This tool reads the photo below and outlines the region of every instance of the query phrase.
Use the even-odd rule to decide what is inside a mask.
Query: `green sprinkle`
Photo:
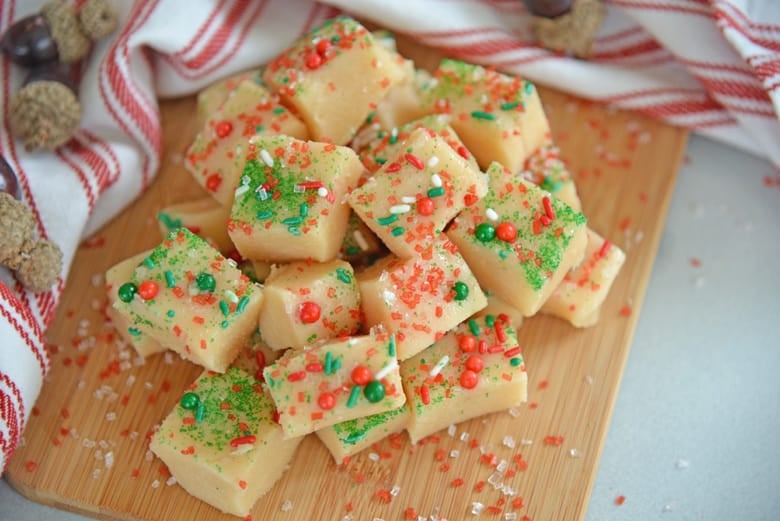
[[[519,102],[509,102],[505,103],[502,103],[499,108],[503,111],[511,110],[515,108],[519,105]]]
[[[525,92],[525,93],[529,95],[533,93],[534,89],[534,87],[533,83],[529,82],[526,81],[524,88]]]
[[[398,137],[397,134],[391,134],[391,135],[388,142],[392,145],[393,144],[394,144],[398,141]]]
[[[259,133],[264,131],[264,126],[262,125],[257,125],[255,129],[256,132]]]
[[[489,314],[485,316],[485,322],[487,326],[491,328],[494,327],[495,323],[495,316],[491,314]]]
[[[227,329],[229,325],[229,323],[227,320],[223,320],[220,325],[222,329]]]
[[[436,187],[429,189],[427,192],[427,196],[430,197],[436,197],[441,196],[445,194],[445,190],[444,187]]]
[[[128,329],[128,333],[133,336],[139,336],[143,333],[140,330],[134,327],[129,327]]]
[[[387,159],[381,157],[377,157],[376,159],[375,157],[375,162],[380,165],[384,165],[387,161]]]
[[[507,258],[508,256],[508,252],[505,250],[500,250],[498,254],[499,257],[503,260]]]
[[[385,226],[393,223],[397,221],[398,219],[398,215],[396,214],[391,214],[391,215],[377,219],[377,221],[380,225]]]
[[[285,109],[282,107],[275,107],[272,112],[277,115],[285,112]]]
[[[357,403],[361,390],[360,386],[354,385],[351,390],[346,406],[350,408],[354,407]]]
[[[299,214],[301,218],[304,218],[308,216],[309,208],[308,203],[304,202],[300,204],[299,210]]]
[[[301,234],[300,229],[296,226],[289,226],[287,229],[287,231],[291,234],[295,236],[300,236]]]
[[[143,261],[147,268],[152,269],[156,268],[155,267],[155,265],[151,258],[152,257],[146,257]]]
[[[474,111],[472,112],[471,113],[471,117],[477,119],[489,120],[491,121],[496,119],[494,114],[482,111]]]
[[[209,273],[201,272],[196,276],[195,281],[197,286],[200,291],[204,291],[213,292],[216,287],[216,281],[214,277]]]
[[[362,250],[356,246],[350,246],[346,248],[344,253],[348,256],[354,256],[358,254]]]
[[[352,282],[352,278],[350,274],[343,268],[337,268],[336,273],[338,279],[343,282],[348,284]]]
[[[453,288],[452,288],[455,293],[454,299],[457,301],[461,301],[466,300],[469,294],[469,288],[467,284],[461,281],[458,281],[453,284]]]
[[[333,372],[332,363],[333,359],[332,354],[329,350],[325,355],[324,368],[324,374],[327,375],[331,375]]]
[[[352,445],[366,437],[367,433],[366,431],[355,431],[350,433],[347,437],[343,439],[343,442]]]
[[[522,360],[518,357],[514,357],[510,359],[510,364],[512,367],[516,367],[520,365],[522,362]]]
[[[203,403],[199,402],[196,408],[195,415],[195,419],[196,423],[198,423],[202,422],[205,414],[205,408]]]
[[[391,235],[396,236],[396,237],[403,234],[405,230],[404,229],[403,227],[394,227],[391,231]]]
[[[283,225],[291,226],[300,225],[303,221],[301,217],[290,217],[281,221]]]
[[[173,288],[176,284],[175,279],[173,274],[170,270],[166,270],[164,273],[165,278],[166,282],[168,288]]]
[[[256,214],[256,218],[260,220],[270,219],[273,215],[273,211],[269,210],[266,210],[259,212]]]
[[[237,305],[236,312],[238,313],[242,313],[246,308],[250,300],[248,296],[243,296],[239,301]]]
[[[480,331],[479,325],[477,324],[476,320],[472,319],[469,319],[468,322],[469,327],[471,331],[474,336],[479,336],[481,332]]]
[[[220,309],[224,316],[228,316],[230,312],[228,304],[224,300],[220,300],[219,305]]]
[[[367,123],[371,123],[375,117],[376,115],[376,111],[371,111],[373,112],[370,112],[366,119],[366,121]]]
[[[391,333],[390,337],[388,349],[389,356],[394,357],[396,356],[396,342],[395,335]]]
[[[335,358],[332,363],[332,371],[334,372],[340,369],[342,365],[342,363],[341,358]]]
[[[172,219],[170,215],[161,212],[157,215],[158,220],[164,224],[168,230],[170,230],[181,227],[182,223],[181,219]]]
[[[173,318],[175,315],[175,311],[172,309],[171,309],[167,311],[167,316],[171,318]]]

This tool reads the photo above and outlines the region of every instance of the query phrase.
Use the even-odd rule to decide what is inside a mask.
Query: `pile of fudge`
[[[580,328],[595,324],[604,299],[626,256],[588,227],[574,185],[554,144],[539,96],[531,82],[474,65],[447,59],[430,75],[396,53],[392,36],[371,32],[351,18],[335,18],[316,28],[263,68],[226,79],[201,92],[197,101],[201,129],[185,156],[186,168],[209,195],[163,209],[158,216],[164,239],[157,247],[125,260],[107,271],[111,318],[120,334],[144,357],[167,349],[204,368],[154,434],[150,447],[186,491],[222,511],[243,517],[283,474],[303,437],[314,433],[338,462],[403,429],[414,443],[450,425],[523,403],[527,395],[526,369],[516,331],[522,319],[540,312],[557,316]]]

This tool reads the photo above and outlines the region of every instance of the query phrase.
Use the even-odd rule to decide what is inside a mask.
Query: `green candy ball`
[[[469,288],[467,284],[461,281],[454,282],[453,289],[455,293],[455,297],[454,297],[456,301],[463,301],[468,297],[469,293]]]
[[[478,240],[482,242],[488,242],[492,240],[495,236],[495,228],[491,225],[487,223],[481,223],[476,227],[475,234]]]
[[[117,294],[119,299],[124,302],[127,303],[131,302],[137,292],[137,286],[131,282],[127,282],[119,287]]]
[[[376,403],[380,401],[384,398],[386,390],[383,384],[380,381],[374,380],[365,385],[364,394],[368,401],[372,403]]]
[[[213,292],[216,287],[216,282],[215,278],[211,275],[207,273],[202,272],[197,275],[195,280],[197,286],[199,290],[204,291]]]
[[[191,392],[186,392],[182,397],[180,401],[181,407],[187,410],[195,410],[199,406],[200,402],[199,396],[195,393]]]

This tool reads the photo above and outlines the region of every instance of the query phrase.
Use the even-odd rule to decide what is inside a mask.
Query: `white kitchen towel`
[[[224,76],[266,62],[309,28],[341,11],[407,35],[454,57],[489,65],[574,94],[660,118],[767,157],[780,166],[780,2],[753,2],[749,0],[607,0],[608,16],[596,38],[592,60],[580,61],[540,49],[530,40],[527,13],[520,0],[280,0],[140,0],[115,2],[123,23],[114,35],[97,43],[83,70],[80,91],[83,115],[81,128],[70,142],[55,153],[27,153],[10,134],[7,119],[10,99],[26,72],[2,57],[0,152],[19,176],[23,197],[37,218],[39,234],[58,242],[64,253],[64,268],[52,291],[38,294],[27,293],[9,271],[0,267],[0,469],[4,469],[20,439],[48,368],[44,331],[51,321],[78,244],[142,193],[154,177],[161,160],[161,131],[157,99],[191,93]],[[40,7],[42,0],[0,0],[0,32]]]

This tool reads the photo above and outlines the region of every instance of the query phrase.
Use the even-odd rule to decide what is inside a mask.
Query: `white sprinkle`
[[[288,499],[289,500],[285,500],[283,504],[281,505],[281,509],[283,512],[287,512],[291,510],[293,505],[292,506],[292,502]]]
[[[353,237],[356,243],[357,243],[361,250],[366,251],[370,248],[365,238],[360,230],[355,230],[353,233]]]
[[[395,497],[396,496],[399,494],[401,489],[399,485],[394,485],[390,491],[391,496]]]
[[[223,293],[226,299],[235,304],[239,303],[239,299],[238,297],[233,291],[229,290],[225,290]]]
[[[496,222],[500,218],[498,214],[495,210],[491,208],[487,208],[486,212],[486,216],[488,220]]]
[[[453,424],[449,425],[449,426],[447,431],[449,436],[453,438],[456,433],[457,429],[456,425]]]
[[[264,149],[263,148],[260,152],[260,154],[261,158],[266,165],[270,167],[274,167],[274,161],[272,157],[268,151]]]
[[[368,454],[368,458],[372,461],[374,462],[378,462],[380,459],[380,455],[374,452],[372,452]]]
[[[75,428],[71,428],[69,432],[69,434],[72,438],[77,439],[79,438],[79,435]]]
[[[242,184],[235,191],[233,196],[238,197],[249,191],[250,187],[248,185]]]
[[[502,481],[502,476],[500,472],[494,472],[488,477],[487,482],[491,485],[496,489],[500,488]]]
[[[253,450],[254,446],[250,444],[243,444],[230,453],[231,456],[239,456],[247,453]]]
[[[386,304],[390,304],[391,305],[395,302],[396,298],[396,294],[393,292],[389,290],[385,289],[384,291],[383,289],[383,298]]]
[[[434,366],[430,371],[429,374],[430,377],[436,377],[441,371],[449,362],[449,355],[444,355]]]
[[[134,441],[138,439],[139,435],[140,434],[136,431],[131,431],[129,435],[129,438]]]
[[[667,504],[663,506],[662,512],[667,513],[665,512],[670,512],[673,510],[673,506],[671,504]]]
[[[297,185],[294,185],[293,190],[294,193],[299,194],[304,193],[306,190],[304,186],[299,184],[295,184]]]
[[[496,468],[496,470],[500,472],[504,472],[508,467],[508,462],[504,459],[502,459],[499,463]]]
[[[400,214],[409,212],[411,210],[411,206],[408,204],[397,204],[399,205],[394,205],[389,208],[390,215],[391,214]]]
[[[585,381],[590,385],[592,385],[594,380],[592,376],[588,375],[585,376]]]
[[[394,137],[397,137],[398,135],[398,130],[395,126],[391,131],[391,135]]]
[[[649,132],[645,131],[639,135],[638,142],[641,144],[645,144],[651,141],[652,136]]]
[[[159,480],[155,479],[151,484],[151,488],[155,489],[159,488],[160,484]]]
[[[581,454],[579,450],[575,448],[572,448],[569,452],[570,457],[574,458],[578,458]]]
[[[521,441],[521,445],[528,446],[533,444],[533,441],[529,439],[522,439]]]
[[[92,472],[92,478],[94,479],[98,479],[100,475],[101,471],[101,469],[95,468]]]
[[[516,445],[514,438],[510,435],[508,435],[504,437],[502,441],[503,445],[509,448],[514,448]]]
[[[329,194],[329,192],[327,188],[323,186],[324,187],[319,187],[317,190],[317,194],[321,197],[327,197]]]
[[[515,418],[519,417],[520,413],[520,412],[517,408],[513,407],[512,407],[508,409],[508,411],[509,415]]]
[[[122,362],[119,364],[120,371],[124,371],[128,370],[132,368],[132,364],[130,361],[126,360]]]
[[[154,386],[153,382],[147,381],[144,384],[144,388],[148,390],[152,390]]]
[[[172,476],[165,481],[166,486],[172,486],[176,484],[177,482],[176,478]]]
[[[472,502],[472,506],[471,513],[473,515],[479,515],[482,511],[484,508],[484,504],[483,504],[479,502]]]
[[[455,449],[454,449],[450,451],[450,457],[453,458],[453,459],[458,457],[459,455],[459,450]]]
[[[439,163],[439,159],[437,156],[433,156],[431,157],[430,157],[427,163],[427,166],[431,168],[433,168]]]
[[[508,484],[504,484],[503,486],[502,484],[501,490],[504,495],[513,496],[515,495],[515,490],[511,488]]]
[[[259,200],[264,201],[268,199],[269,195],[267,191],[264,186],[261,185],[255,190],[258,196]]]
[[[168,351],[166,352],[165,352],[163,357],[165,365],[172,365],[174,362],[173,354],[169,351]]]
[[[385,366],[381,369],[375,374],[375,380],[380,381],[387,376],[398,367],[398,363],[396,359],[393,359],[389,364]]]
[[[439,187],[443,186],[443,182],[441,178],[438,174],[435,173],[431,175],[431,184],[435,187]]]
[[[677,469],[686,469],[688,468],[690,464],[688,460],[683,459],[679,459],[676,464]]]
[[[464,442],[468,441],[469,437],[469,433],[467,432],[462,432],[460,436],[460,441]]]
[[[153,460],[154,456],[154,454],[151,450],[147,450],[144,456],[145,461],[149,462]]]
[[[383,518],[375,517],[374,516],[373,521],[386,521]]]
[[[507,521],[514,521],[518,520],[517,513],[513,512],[509,512],[504,514],[504,520]]]
[[[115,412],[111,411],[113,412],[110,412],[106,413],[105,417],[106,421],[110,422],[115,421],[117,416]]]
[[[114,462],[114,455],[112,451],[110,451],[105,454],[104,459],[104,464],[106,468],[110,468],[113,466]]]
[[[400,199],[402,203],[411,204],[416,203],[417,199],[413,196],[401,196],[401,198]]]
[[[94,448],[96,445],[95,441],[91,440],[87,438],[83,438],[82,441],[82,446],[89,449]]]
[[[351,513],[346,513],[341,519],[341,521],[353,521],[353,517]]]
[[[93,455],[94,459],[99,461],[104,459],[104,455],[102,451],[103,450],[97,449]]]

